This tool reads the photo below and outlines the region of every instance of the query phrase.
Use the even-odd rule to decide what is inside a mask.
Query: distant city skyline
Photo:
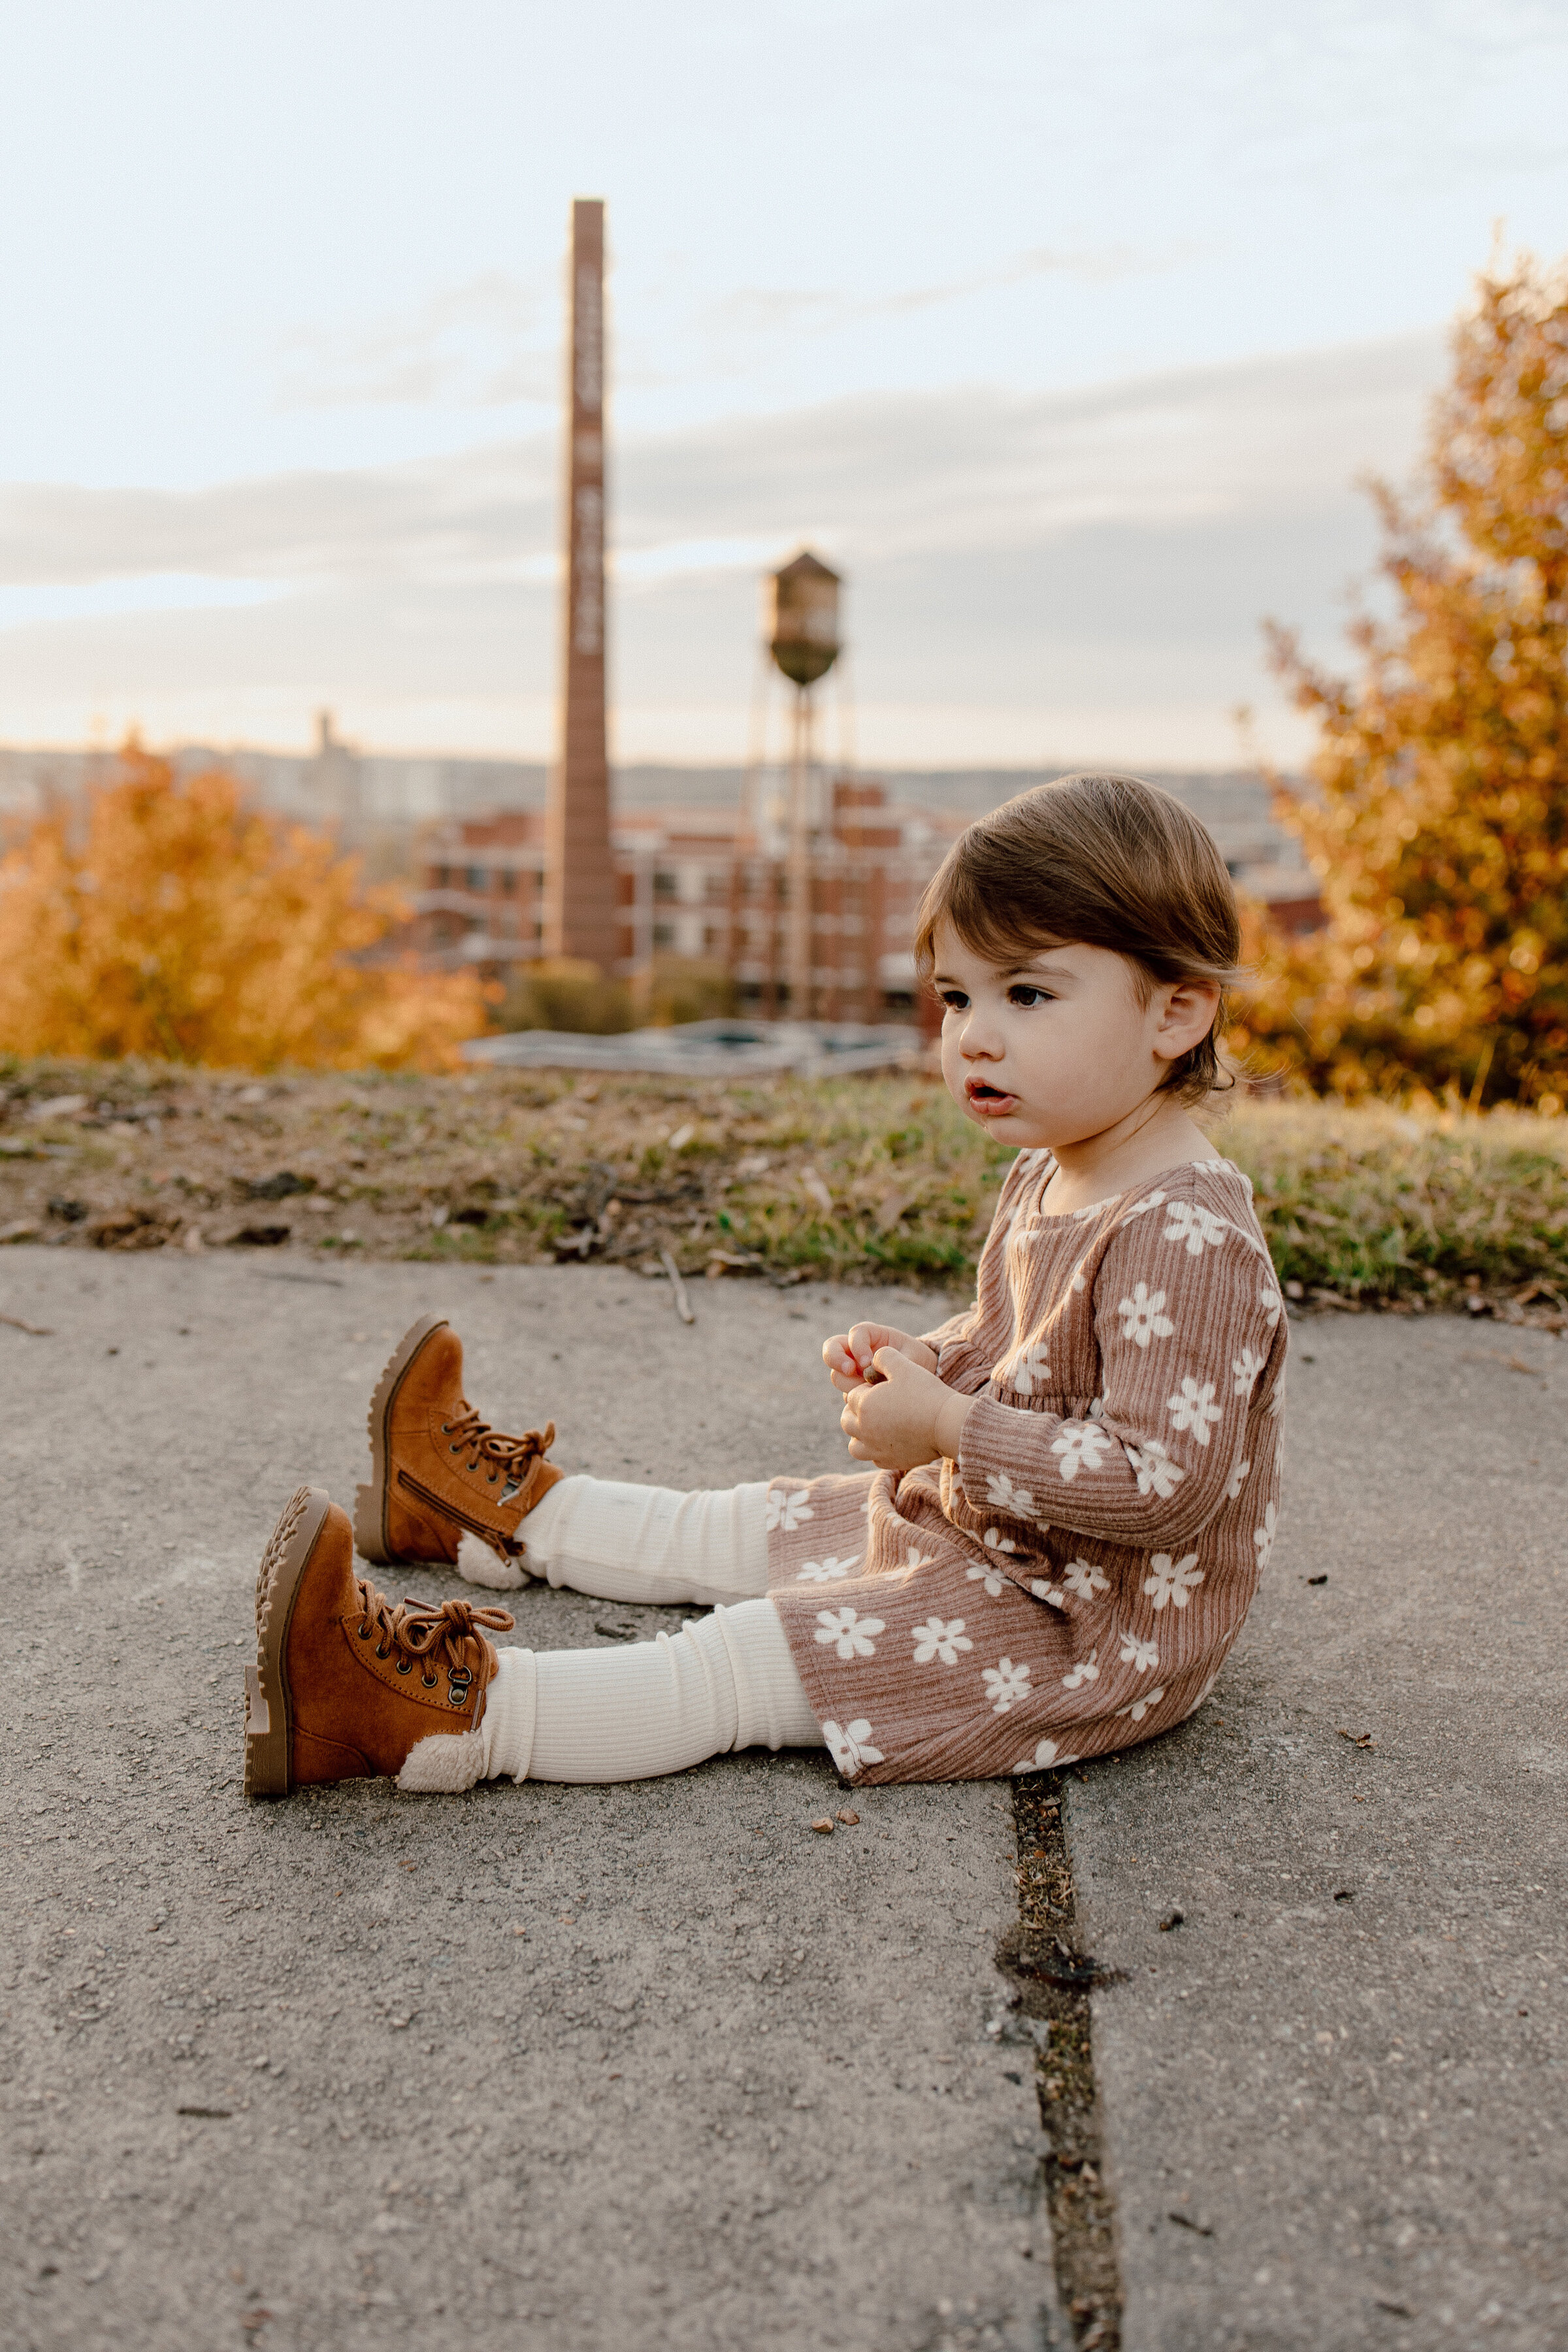
[[[1568,22],[1526,0],[1306,0],[1285,22],[1222,0],[1139,0],[1099,21],[1037,0],[985,0],[959,18],[928,0],[802,0],[786,46],[771,10],[698,0],[673,20],[602,0],[565,15],[500,0],[283,1],[247,20],[156,0],[129,16],[99,0],[69,0],[12,28],[0,114],[0,250],[7,289],[7,403],[0,446],[0,742],[207,739],[303,748],[322,703],[366,749],[549,756],[553,734],[562,250],[573,196],[609,200],[611,654],[616,760],[744,761],[754,677],[759,572],[807,540],[846,572],[856,740],[868,765],[1231,764],[1238,701],[1287,759],[1303,741],[1263,670],[1258,623],[1271,614],[1330,656],[1376,541],[1355,477],[1414,466],[1451,319],[1498,222],[1549,258],[1568,240],[1568,151],[1560,135]]]

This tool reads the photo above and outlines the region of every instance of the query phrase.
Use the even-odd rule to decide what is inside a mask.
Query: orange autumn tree
[[[247,1067],[447,1067],[460,1041],[483,1028],[485,993],[476,976],[423,974],[409,961],[365,961],[405,909],[395,890],[361,891],[356,860],[340,855],[330,838],[254,808],[235,779],[215,772],[178,783],[168,762],[129,747],[116,780],[93,793],[84,811],[46,814],[0,865],[0,1050],[110,1059],[132,1054],[178,1062]]]
[[[1290,942],[1262,929],[1258,983],[1241,1004],[1237,1043],[1258,1064],[1295,1065],[1315,1087],[1352,1097],[1373,1091],[1517,1101],[1557,1112],[1568,1097],[1568,271],[1545,272],[1525,257],[1482,278],[1476,307],[1456,328],[1451,381],[1436,404],[1424,485],[1414,502],[1373,486],[1386,539],[1380,568],[1394,594],[1392,619],[1362,618],[1351,634],[1362,661],[1354,681],[1335,678],[1307,661],[1290,634],[1270,630],[1274,665],[1319,728],[1312,791],[1300,800],[1280,794],[1281,814],[1307,848],[1330,919],[1325,934]]]

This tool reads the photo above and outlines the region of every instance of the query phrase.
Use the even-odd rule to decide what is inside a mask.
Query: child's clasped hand
[[[901,1473],[958,1452],[963,1423],[973,1400],[948,1389],[936,1375],[936,1353],[923,1342],[890,1327],[862,1324],[825,1342],[823,1355],[833,1384],[847,1398],[839,1419],[853,1458]]]

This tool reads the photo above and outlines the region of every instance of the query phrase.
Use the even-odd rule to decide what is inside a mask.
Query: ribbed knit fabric
[[[678,1772],[717,1754],[753,1746],[817,1746],[822,1733],[807,1702],[777,1612],[767,1599],[752,1599],[689,1623],[677,1634],[616,1648],[542,1653],[502,1648],[480,1726],[485,1748],[482,1776],[601,1784]]]
[[[552,1486],[519,1530],[526,1542],[525,1565],[531,1575],[589,1595],[623,1602],[668,1605],[689,1602],[710,1605],[762,1597],[767,1591],[767,1484],[762,1481],[729,1489],[687,1493],[574,1475]]]

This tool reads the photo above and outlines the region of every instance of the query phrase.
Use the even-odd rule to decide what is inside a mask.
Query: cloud
[[[481,407],[553,401],[559,392],[559,371],[550,289],[494,272],[437,293],[412,309],[348,330],[321,326],[299,330],[285,341],[280,355],[276,399],[280,409],[367,405],[455,405]]]
[[[1138,248],[1123,244],[1076,250],[1039,247],[1020,252],[992,269],[972,273],[953,280],[910,288],[879,297],[857,297],[837,289],[741,288],[710,306],[700,323],[719,334],[821,333],[866,320],[917,312],[1045,276],[1065,276],[1100,284],[1125,278],[1161,274],[1190,259],[1197,249],[1188,241],[1173,241],[1155,248]]]
[[[1352,482],[1367,467],[1402,475],[1416,456],[1424,404],[1441,370],[1440,339],[1426,336],[1153,376],[1080,392],[1020,395],[985,388],[848,399],[806,411],[626,440],[614,455],[612,508],[618,565],[613,641],[623,755],[740,757],[756,656],[756,572],[808,539],[847,572],[854,680],[869,757],[1156,756],[1142,738],[1164,730],[1178,758],[1234,756],[1233,704],[1267,698],[1257,625],[1273,613],[1327,647],[1339,626],[1341,589],[1372,555],[1372,521]],[[409,744],[439,717],[447,743],[544,752],[553,671],[557,447],[551,433],[413,464],[350,473],[293,474],[183,494],[26,487],[0,491],[0,570],[14,625],[0,632],[0,682],[11,731],[59,734],[74,690],[79,709],[140,717],[153,732],[179,732],[179,710],[226,702],[229,736],[275,725],[281,709],[334,702],[367,740]],[[170,580],[229,583],[225,609],[55,612],[29,618],[23,590]]]

